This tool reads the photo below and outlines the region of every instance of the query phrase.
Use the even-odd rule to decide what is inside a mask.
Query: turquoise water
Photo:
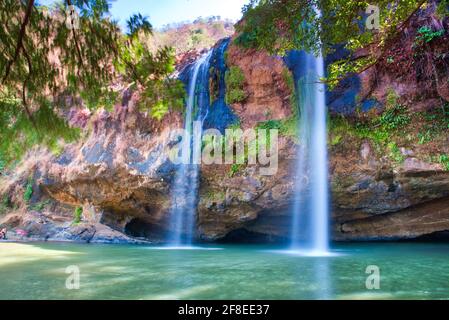
[[[169,250],[145,246],[65,244],[30,244],[0,243],[0,299],[413,299],[449,299],[449,244],[386,243],[380,244],[351,244],[335,246],[332,251],[334,255],[325,257],[310,257],[290,254],[267,246],[218,245],[211,247],[203,247],[193,250]],[[366,269],[368,265],[377,265],[380,269],[380,290],[366,290],[365,283],[367,276]],[[68,276],[65,272],[69,265],[76,265],[80,271],[80,290],[67,290],[65,284]]]

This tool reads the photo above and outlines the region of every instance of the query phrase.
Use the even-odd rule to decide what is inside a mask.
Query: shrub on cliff
[[[413,46],[416,47],[422,46],[424,44],[432,42],[433,40],[443,36],[444,34],[444,30],[438,30],[434,31],[430,26],[424,26],[418,29],[416,38]]]
[[[5,160],[4,162],[1,152],[0,155],[0,175],[2,175],[5,168]]]
[[[3,195],[3,197],[0,203],[0,214],[4,214],[5,213],[10,209],[11,209],[12,205],[11,201],[8,195]]]
[[[394,90],[390,89],[388,92],[386,102],[386,108],[380,117],[375,120],[379,123],[376,125],[382,126],[386,130],[390,131],[402,128],[410,123],[411,119],[410,115],[406,106],[398,103],[398,96]]]
[[[31,200],[33,193],[33,182],[31,178],[29,178],[27,183],[25,187],[25,189],[24,193],[23,198],[26,204],[28,204]]]
[[[73,220],[73,224],[79,224],[81,222],[82,218],[83,209],[81,207],[77,207],[74,211]]]
[[[243,101],[247,98],[247,94],[244,90],[245,76],[242,70],[237,66],[231,66],[226,72],[225,76],[226,90],[226,103],[229,104],[238,103]]]

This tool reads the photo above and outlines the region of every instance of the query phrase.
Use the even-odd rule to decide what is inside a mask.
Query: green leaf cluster
[[[418,35],[416,36],[414,44],[414,47],[418,47],[431,42],[435,39],[442,37],[444,34],[444,30],[439,30],[435,31],[429,26],[424,26],[420,28],[419,28],[417,32]]]
[[[28,204],[31,200],[34,191],[33,188],[33,180],[30,178],[27,183],[25,187],[25,191],[23,195],[23,200]]]
[[[361,48],[365,48],[365,54],[356,57],[344,58],[336,61],[329,66],[327,82],[330,86],[334,86],[343,78],[349,74],[362,72],[377,62],[395,41],[396,37],[406,26],[411,17],[421,9],[433,3],[433,1],[411,0],[392,2],[388,0],[381,0],[374,3],[367,1],[345,0],[252,0],[243,10],[244,18],[242,22],[237,25],[238,36],[235,41],[243,47],[267,50],[269,53],[283,55],[289,50],[305,50],[317,55],[321,54],[326,55],[335,51],[336,46],[342,45],[352,53]],[[379,28],[375,30],[369,30],[366,26],[367,18],[372,14],[367,12],[368,6],[374,4],[379,8]],[[439,2],[437,11],[443,16],[447,16],[448,0]]]
[[[73,141],[79,136],[79,130],[71,128],[63,118],[73,101],[80,101],[90,109],[110,108],[116,104],[119,92],[115,89],[118,82],[129,84],[140,90],[140,106],[156,119],[161,119],[171,108],[181,108],[185,94],[182,83],[170,77],[174,70],[175,58],[172,48],[165,47],[154,52],[147,49],[142,43],[141,38],[152,33],[152,27],[147,18],[139,14],[132,15],[127,24],[127,34],[122,33],[117,23],[109,18],[110,0],[63,0],[49,7],[41,5],[35,0],[5,0],[0,2],[0,96],[0,152],[6,164],[19,159],[28,150],[37,145],[46,145],[52,150],[58,150],[58,140]],[[71,25],[69,8],[73,5],[78,16],[76,23]]]
[[[226,94],[226,103],[229,104],[238,103],[243,101],[248,97],[244,89],[245,76],[242,70],[237,66],[232,66],[225,72]]]
[[[82,220],[82,215],[83,211],[82,207],[76,207],[73,214],[73,224],[79,224]]]

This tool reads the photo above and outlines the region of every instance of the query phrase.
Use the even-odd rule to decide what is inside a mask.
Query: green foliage
[[[405,159],[403,155],[395,142],[389,142],[387,146],[389,153],[389,155],[390,159],[391,159],[398,164],[399,164],[403,163]]]
[[[225,76],[226,90],[226,103],[231,104],[241,102],[247,98],[247,94],[244,90],[245,77],[243,71],[237,66],[231,66],[226,72]]]
[[[46,200],[37,203],[30,207],[30,209],[35,211],[42,212],[45,208],[46,206],[50,204],[50,200]]]
[[[39,109],[33,113],[33,117],[31,118],[21,110],[20,101],[10,96],[4,96],[0,95],[0,135],[2,138],[0,141],[0,150],[5,165],[22,157],[26,151],[37,145],[44,145],[54,150],[57,149],[59,138],[67,142],[72,142],[79,138],[80,129],[71,128],[66,121],[59,116],[56,109],[51,105],[49,101],[42,101]]]
[[[226,94],[226,102],[227,104],[231,104],[241,102],[245,100],[247,96],[244,90],[238,89],[233,89],[235,90],[228,91]]]
[[[241,170],[246,167],[249,158],[255,159],[258,156],[261,146],[264,146],[266,151],[270,150],[270,132],[268,131],[266,135],[266,140],[257,139],[249,141],[245,141],[244,149],[241,154],[234,154],[235,163],[230,167],[229,176],[231,177],[237,174]],[[225,156],[228,146],[230,145],[226,134],[219,137],[212,135],[204,135],[202,142],[202,151],[207,146],[214,150],[217,146],[221,147],[223,160]],[[260,129],[278,129],[278,124],[277,120],[268,120],[270,121],[260,123],[254,128],[256,131]],[[241,125],[239,121],[227,127],[230,130],[241,130]],[[284,132],[282,128],[281,126],[280,132]]]
[[[406,157],[401,150],[400,146],[413,146],[414,157],[435,163],[441,163],[445,168],[449,169],[449,155],[444,154],[447,140],[448,127],[449,123],[449,114],[446,110],[446,107],[440,108],[436,108],[422,112],[411,113],[406,111],[402,114],[397,114],[397,118],[385,117],[384,115],[390,110],[397,110],[396,105],[389,105],[398,102],[391,93],[387,103],[387,107],[383,115],[378,116],[373,113],[360,115],[355,118],[339,116],[330,118],[329,123],[329,127],[330,145],[333,145],[332,139],[340,140],[339,136],[344,142],[339,149],[344,148],[368,140],[376,153],[378,157],[387,156],[394,164],[401,164]],[[403,118],[404,116],[408,117],[407,121],[397,120]],[[417,147],[417,144],[424,145],[428,143],[432,143],[430,145]],[[386,122],[385,119],[391,119]]]
[[[342,141],[342,135],[338,134],[335,135],[330,138],[330,142],[328,143],[332,146],[336,146],[339,145]]]
[[[411,120],[411,116],[408,112],[407,107],[398,103],[398,97],[396,93],[393,89],[389,89],[386,100],[386,106],[385,110],[380,117],[374,120],[376,125],[380,126],[387,131],[390,131],[402,128],[409,124]]]
[[[218,100],[219,92],[220,71],[220,70],[214,67],[209,68],[209,89],[210,105],[212,105],[214,101]]]
[[[379,31],[366,30],[363,16],[370,2],[364,1],[332,0],[251,0],[249,4],[243,8],[244,18],[244,23],[238,24],[236,28],[239,33],[235,43],[247,48],[267,49],[270,53],[283,55],[289,50],[304,50],[317,54],[321,51],[325,55],[335,50],[336,45],[343,44],[351,53],[362,48],[376,48],[367,54],[336,61],[329,66],[327,82],[332,86],[336,85],[341,78],[352,72],[358,73],[364,70],[377,61],[379,52],[384,52],[394,41],[396,35],[400,32],[411,15],[416,13],[420,7],[429,3],[431,1],[409,0],[400,1],[393,5],[390,0],[384,0],[376,1],[375,5],[379,7],[380,27]],[[438,8],[447,8],[447,0],[445,0],[446,6],[440,4]],[[315,8],[320,8],[321,15],[316,12]],[[447,14],[447,10],[440,10],[443,14]]]
[[[405,126],[409,124],[411,120],[410,116],[406,107],[402,105],[395,105],[395,106],[387,110],[379,117],[378,122],[381,126],[387,130],[394,130]]]
[[[202,139],[202,150],[207,146],[208,146],[212,149],[215,150],[216,147],[220,146],[222,151],[222,155],[224,155],[224,149],[226,141],[225,136],[222,136],[218,137],[214,135],[211,135],[205,134]]]
[[[382,150],[386,143],[390,140],[390,136],[388,132],[384,128],[375,126],[372,121],[368,123],[356,123],[354,127],[355,131],[355,135],[362,139],[368,139],[374,142],[378,152]]]
[[[287,69],[284,69],[282,74],[283,78],[287,85],[289,89],[290,93],[290,103],[292,110],[292,112],[294,116],[298,116],[298,99],[296,87],[295,82],[293,75],[291,71]]]
[[[272,119],[262,122],[257,125],[257,128],[270,130],[271,129],[276,129],[279,131],[279,135],[288,137],[292,138],[297,142],[298,134],[298,130],[299,116],[297,104],[298,104],[296,92],[295,83],[293,76],[289,70],[285,69],[282,74],[285,82],[289,88],[291,93],[290,98],[290,103],[293,115],[291,117],[279,120]]]
[[[141,32],[145,34],[150,34],[150,36],[153,32],[153,28],[151,24],[148,20],[148,17],[144,16],[143,16],[139,13],[131,16],[127,22],[128,32],[128,36],[131,37],[136,37]]]
[[[230,176],[228,177],[234,177],[243,167],[244,169],[244,165],[240,164],[235,164],[235,163],[231,165],[228,175]]]
[[[280,130],[282,127],[282,120],[275,120],[271,119],[264,122],[259,123],[257,127],[257,128],[261,129],[270,130],[274,129],[275,130]]]
[[[206,195],[205,195],[208,200],[212,201],[221,202],[225,201],[226,197],[226,193],[222,191],[208,191]]]
[[[423,132],[419,132],[418,135],[418,143],[421,145],[427,143],[431,141],[433,137],[432,131],[428,129]]]
[[[6,166],[5,159],[4,161],[1,151],[0,154],[0,174],[1,176],[6,168]]]
[[[175,59],[173,49],[166,47],[153,51],[142,45],[141,38],[152,32],[151,24],[140,14],[133,15],[128,22],[128,35],[122,34],[116,21],[108,18],[110,1],[106,0],[75,0],[71,1],[79,15],[79,22],[74,29],[66,21],[68,1],[60,2],[50,8],[43,6],[32,0],[21,1],[11,0],[0,1],[0,20],[2,27],[0,31],[0,128],[0,151],[6,164],[19,159],[29,149],[37,145],[45,145],[57,153],[61,150],[56,143],[60,139],[70,142],[76,139],[80,132],[72,128],[60,117],[65,111],[65,97],[80,98],[91,109],[103,108],[110,109],[116,102],[118,92],[114,91],[114,85],[119,79],[134,84],[142,93],[139,105],[150,113],[154,118],[159,119],[172,108],[182,107],[185,93],[182,83],[169,77],[174,70]]]
[[[256,47],[257,45],[257,36],[255,32],[242,32],[234,39],[234,43],[237,45],[247,49]]]
[[[273,120],[273,119],[258,123],[257,128],[269,130],[273,129],[277,129],[279,133],[279,135],[284,136],[290,137],[296,139],[298,134],[298,120],[296,116],[293,116],[288,118],[279,120]]]
[[[444,166],[445,170],[449,171],[449,155],[445,154],[441,154],[439,157],[439,162]]]
[[[225,51],[224,54],[224,60],[227,65],[229,65],[229,61],[228,63],[229,59],[229,51]]]
[[[239,118],[236,122],[228,126],[227,129],[234,130],[241,129],[241,122]]]
[[[32,197],[33,193],[33,182],[32,178],[29,178],[27,183],[25,187],[25,191],[23,195],[23,200],[28,204],[30,201]]]
[[[2,203],[3,206],[8,207],[12,207],[12,205],[10,197],[8,195],[4,195],[1,203]]]
[[[73,218],[73,224],[78,224],[82,221],[82,217],[83,211],[82,207],[76,207],[74,211]]]
[[[115,68],[120,71],[126,81],[133,83],[138,86],[143,90],[139,104],[140,109],[144,111],[150,111],[150,115],[157,120],[161,120],[170,110],[181,109],[184,105],[185,90],[183,83],[179,80],[169,77],[175,70],[175,60],[174,49],[167,47],[161,48],[154,54],[143,43],[139,38],[134,38],[132,42],[125,41],[120,47],[121,53],[121,59],[116,61]]]
[[[411,117],[408,113],[406,108],[396,104],[390,105],[390,103],[396,103],[396,99],[391,96],[387,103],[387,107],[383,114],[379,116],[375,116],[367,119],[359,119],[356,121],[346,118],[343,116],[332,117],[329,119],[330,145],[334,146],[339,144],[348,137],[355,138],[358,140],[368,140],[372,142],[376,151],[379,156],[387,155],[394,162],[399,164],[404,161],[404,157],[394,139],[397,135],[409,125],[411,121]]]
[[[436,12],[439,18],[442,19],[445,17],[447,17],[449,14],[449,0],[440,0],[437,6],[437,8]]]
[[[76,28],[69,28],[65,18],[68,14],[67,3],[60,3],[50,8],[37,5],[33,0],[23,1],[5,0],[0,3],[0,12],[2,48],[0,52],[1,88],[2,92],[8,91],[11,95],[22,101],[21,112],[30,113],[39,108],[48,96],[57,96],[63,94],[68,94],[76,96],[82,95],[92,101],[101,102],[103,94],[110,92],[107,83],[113,80],[114,76],[106,66],[115,58],[115,54],[110,48],[110,44],[116,42],[120,32],[118,25],[105,17],[109,10],[107,0],[82,0],[72,1],[79,14],[79,23]],[[55,63],[55,55],[60,62]]]
[[[283,78],[287,85],[290,91],[290,92],[295,93],[296,91],[295,85],[295,81],[293,75],[288,69],[284,69],[282,73]]]
[[[418,33],[415,39],[414,43],[414,47],[422,46],[423,45],[432,42],[434,39],[442,37],[444,34],[444,28],[443,30],[433,31],[431,27],[429,26],[424,26],[420,28],[419,28],[417,32]]]
[[[422,145],[428,143],[432,141],[437,137],[442,135],[446,135],[449,128],[449,111],[446,105],[441,108],[430,111],[417,113],[417,115],[420,119],[422,125],[417,135],[419,145]]]
[[[50,148],[51,153],[56,157],[58,157],[62,155],[64,151],[64,146],[59,143],[53,144]]]
[[[4,195],[2,201],[0,203],[0,214],[4,214],[5,213],[10,209],[12,208],[12,204],[10,199],[8,195]]]
[[[207,35],[204,29],[200,28],[197,29],[193,30],[192,29],[190,36],[190,42],[191,40],[190,46],[195,48],[196,47],[197,47],[202,43],[206,41],[208,36]]]

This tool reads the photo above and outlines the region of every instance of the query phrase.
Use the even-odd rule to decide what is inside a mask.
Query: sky
[[[112,4],[111,13],[113,18],[119,21],[121,26],[125,26],[125,22],[132,14],[137,13],[148,16],[151,23],[155,28],[160,28],[169,23],[180,22],[188,20],[193,20],[198,17],[219,16],[223,18],[228,18],[233,20],[237,20],[241,18],[241,8],[250,1],[248,0],[113,0]],[[38,3],[45,4],[51,4],[56,0],[42,0]]]

